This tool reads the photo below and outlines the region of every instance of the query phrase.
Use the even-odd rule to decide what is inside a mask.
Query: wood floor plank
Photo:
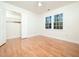
[[[6,44],[0,47],[0,56],[3,57],[4,56],[15,57],[13,56],[18,57],[18,56],[25,57],[25,56],[28,57],[37,57],[35,56],[42,57],[62,57],[60,56],[64,57],[68,57],[71,56],[75,57],[78,56],[79,58],[79,44],[77,44],[73,43],[60,40],[53,38],[46,37],[42,36],[34,36],[36,37],[32,37],[27,39],[23,39],[19,38],[13,39],[8,40]]]

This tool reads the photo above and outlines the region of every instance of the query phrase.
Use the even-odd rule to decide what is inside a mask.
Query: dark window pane
[[[59,24],[59,22],[57,22],[57,27]]]
[[[54,23],[54,26],[58,25],[56,24],[58,23]]]
[[[60,29],[63,29],[63,26],[60,26]]]
[[[56,26],[54,26],[54,29],[56,29]]]
[[[59,29],[59,26],[57,26],[57,29]]]
[[[51,22],[49,25],[49,28],[51,28]]]
[[[51,29],[51,16],[47,17],[45,19],[46,22],[45,27],[47,29]]]
[[[60,22],[60,26],[63,26],[63,22]]]

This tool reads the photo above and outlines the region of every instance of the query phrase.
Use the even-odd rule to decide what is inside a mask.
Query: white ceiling
[[[14,5],[18,7],[24,8],[25,9],[36,13],[39,14],[43,13],[48,11],[48,9],[52,10],[50,9],[55,10],[56,9],[64,6],[72,3],[75,3],[77,1],[39,1],[41,2],[43,6],[39,7],[38,6],[38,1],[6,1],[6,2]]]

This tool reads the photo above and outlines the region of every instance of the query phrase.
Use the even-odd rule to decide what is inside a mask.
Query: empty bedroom
[[[79,57],[79,1],[0,1],[0,57]]]

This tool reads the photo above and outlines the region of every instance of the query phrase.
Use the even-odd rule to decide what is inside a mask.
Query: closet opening
[[[6,13],[6,38],[9,39],[21,38],[21,14],[18,12],[11,10],[7,10]]]

